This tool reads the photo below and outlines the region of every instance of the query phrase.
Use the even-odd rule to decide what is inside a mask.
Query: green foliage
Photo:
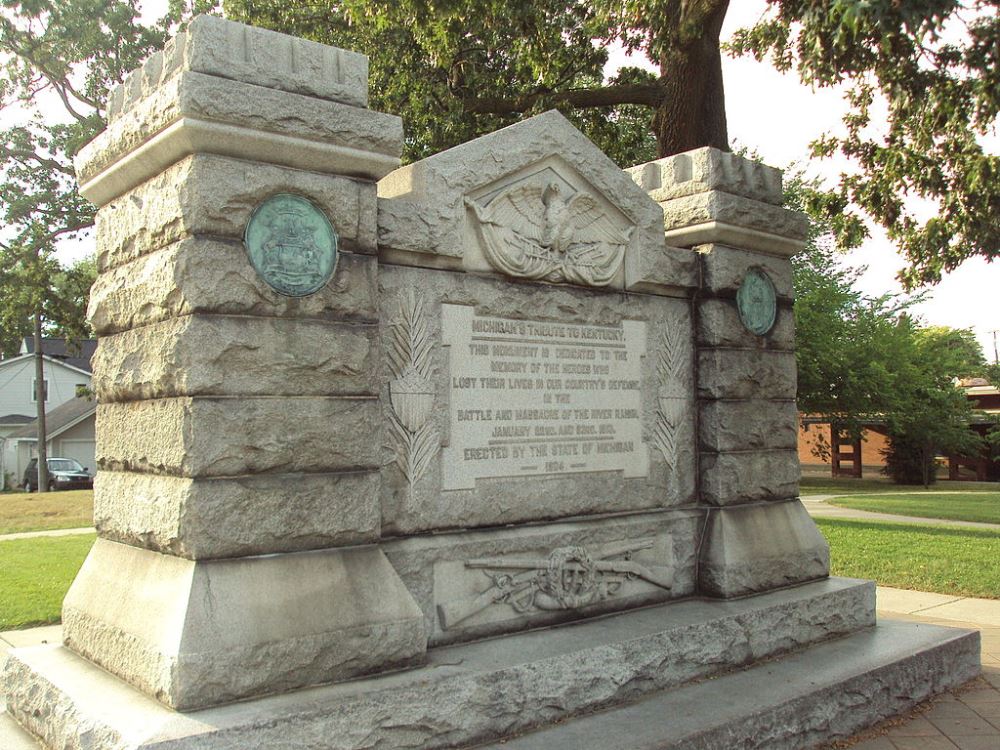
[[[970,428],[972,411],[964,392],[954,384],[956,379],[982,366],[983,354],[969,331],[953,331],[943,328],[918,329],[908,317],[900,322],[909,333],[896,357],[891,408],[885,413],[889,436],[885,471],[899,483],[930,485],[935,479],[935,457],[940,454],[977,455],[982,447],[982,440]]]
[[[173,3],[171,15],[150,28],[138,22],[137,0],[36,0],[30,3],[4,2],[0,14],[0,107],[9,125],[0,131],[0,216],[4,225],[0,237],[0,347],[6,356],[16,352],[16,343],[30,331],[30,319],[37,314],[46,322],[46,333],[80,336],[86,333],[83,314],[87,290],[94,277],[93,261],[85,261],[70,268],[62,268],[54,255],[58,241],[78,237],[93,224],[94,208],[78,193],[72,161],[77,152],[104,127],[103,108],[108,91],[150,54],[162,46],[183,11],[183,3]]]
[[[16,540],[0,541],[0,600],[5,604],[0,610],[0,630],[4,630],[56,623],[60,620],[62,602],[71,584],[95,540],[94,534],[57,537],[40,537]]]
[[[855,243],[861,224],[847,209],[853,204],[883,227],[910,261],[901,278],[908,287],[936,281],[967,258],[978,255],[990,258],[1000,256],[1000,157],[983,149],[982,140],[994,130],[1000,105],[1000,18],[997,0],[907,0],[836,0],[824,4],[802,0],[771,2],[768,14],[755,27],[738,32],[729,47],[733,53],[768,58],[780,71],[795,68],[804,83],[820,87],[844,85],[851,109],[844,119],[845,135],[820,137],[813,145],[814,156],[828,156],[839,151],[859,167],[857,173],[845,175],[835,193],[810,203],[812,211],[830,218],[842,244]],[[933,216],[923,219],[908,204],[916,196],[934,204]]]
[[[906,310],[921,298],[888,295],[871,299],[854,289],[860,271],[838,265],[830,240],[831,224],[814,221],[805,250],[793,258],[799,411],[820,418],[855,437],[861,435],[868,423],[883,426],[889,434],[886,471],[896,482],[930,484],[935,479],[934,460],[939,453],[974,455],[981,449],[981,439],[969,428],[972,413],[964,393],[955,384],[955,379],[982,371],[985,361],[972,330],[919,326]],[[793,176],[787,185],[786,204],[801,208],[814,187]],[[819,441],[820,452],[829,447]]]
[[[442,3],[413,0],[370,2],[363,0],[327,0],[305,5],[266,0],[226,0],[223,5],[228,17],[361,52],[369,56],[371,105],[376,109],[404,116],[405,131],[404,162],[414,161],[556,106],[615,160],[626,166],[653,158],[655,146],[650,132],[648,108],[631,103],[577,108],[564,96],[601,88],[607,51],[590,40],[610,37],[608,26],[589,4],[554,0],[452,0]],[[654,77],[638,68],[622,70],[611,86],[650,87]]]
[[[917,437],[912,437],[905,435],[889,435],[887,448],[881,450],[885,464],[881,471],[899,485],[921,485],[927,487],[937,482],[936,473],[937,467],[934,452],[925,448],[923,441]]]
[[[831,547],[831,575],[875,580],[879,585],[954,595],[1000,599],[1000,534],[991,531],[930,525],[898,524],[816,518],[816,522]]]

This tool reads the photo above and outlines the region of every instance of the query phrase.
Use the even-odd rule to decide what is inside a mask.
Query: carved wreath
[[[497,269],[511,276],[555,282],[563,281],[593,286],[605,286],[613,280],[621,265],[626,245],[634,228],[619,229],[604,212],[595,198],[585,193],[578,193],[565,200],[560,197],[559,185],[551,182],[548,186],[523,185],[510,189],[496,197],[486,207],[467,200],[478,220],[478,230],[487,259]]]

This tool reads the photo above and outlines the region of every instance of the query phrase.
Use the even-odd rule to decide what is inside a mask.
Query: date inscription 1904
[[[450,440],[443,452],[443,490],[474,489],[476,479],[620,470],[626,478],[648,475],[648,449],[642,438],[642,388],[641,361],[646,349],[646,323],[626,320],[615,326],[567,324],[480,316],[469,306],[443,304],[442,309],[442,338],[450,353],[449,408]]]

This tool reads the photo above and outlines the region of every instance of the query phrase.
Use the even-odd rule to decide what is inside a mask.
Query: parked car
[[[48,487],[49,491],[75,489],[91,489],[93,485],[93,476],[89,473],[88,469],[72,458],[47,458],[48,476]],[[37,458],[32,458],[25,471],[23,479],[23,485],[26,492],[38,491],[38,481]]]

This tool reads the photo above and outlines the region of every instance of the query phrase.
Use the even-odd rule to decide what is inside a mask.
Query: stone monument
[[[63,604],[63,645],[13,651],[2,678],[9,712],[50,748],[440,748],[505,741],[508,747],[619,747],[601,735],[628,727],[637,747],[801,747],[850,732],[978,673],[978,635],[875,621],[872,583],[828,578],[829,548],[798,500],[791,255],[803,245],[806,218],[782,207],[781,172],[710,148],[622,170],[553,111],[399,169],[402,122],[367,109],[367,60],[361,55],[210,17],[201,17],[113,93],[107,130],[81,152],[77,165],[82,193],[97,205],[98,266],[90,314],[100,339],[94,379],[98,400],[97,542]]]

